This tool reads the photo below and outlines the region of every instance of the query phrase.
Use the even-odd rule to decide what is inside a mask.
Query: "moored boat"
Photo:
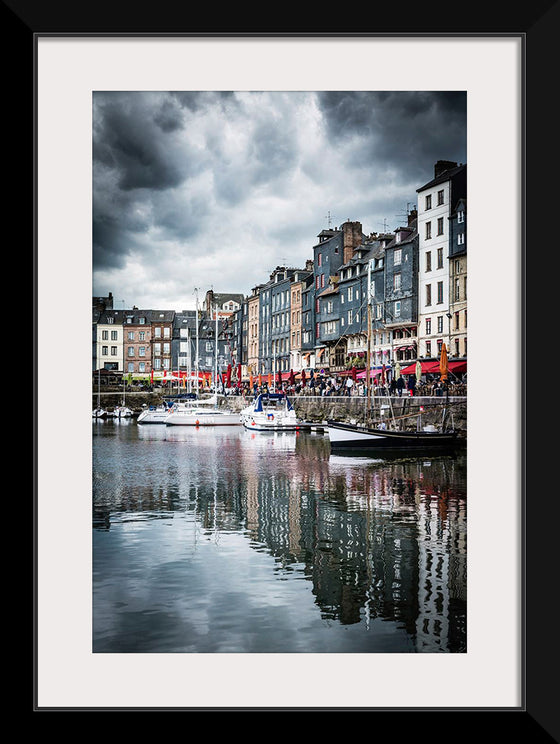
[[[286,394],[282,393],[262,393],[257,396],[252,404],[243,409],[240,415],[241,421],[245,428],[255,431],[293,431],[299,428],[300,422],[291,403]]]
[[[170,411],[170,407],[166,405],[161,405],[159,406],[150,406],[140,413],[137,419],[137,423],[142,424],[165,424],[165,419],[168,415]]]
[[[424,451],[437,450],[456,447],[461,443],[457,432],[452,430],[442,430],[429,426],[416,430],[393,430],[385,428],[375,428],[343,423],[328,421],[326,429],[332,449],[346,449],[355,448],[359,449],[384,450],[392,449],[406,451],[419,450]]]
[[[241,423],[239,414],[228,409],[218,407],[218,396],[215,395],[208,399],[202,399],[191,401],[181,401],[176,403],[172,406],[164,420],[165,425],[203,426],[236,425],[240,425]]]
[[[109,416],[119,419],[132,417],[134,412],[130,408],[125,405],[121,405],[114,408],[112,412],[108,413]]]

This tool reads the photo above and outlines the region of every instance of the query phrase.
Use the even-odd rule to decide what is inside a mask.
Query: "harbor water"
[[[466,653],[467,524],[466,454],[380,458],[331,454],[328,436],[315,432],[256,433],[239,426],[207,427],[141,425],[134,419],[93,421],[93,653]]]

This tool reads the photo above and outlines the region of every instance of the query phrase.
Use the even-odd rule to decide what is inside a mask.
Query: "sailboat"
[[[107,415],[107,411],[101,407],[100,398],[100,368],[98,368],[98,386],[97,405],[95,409],[93,410],[92,415],[93,418],[98,419],[105,418]]]
[[[108,415],[118,419],[129,418],[133,416],[133,410],[126,406],[126,380],[123,371],[123,399],[120,406],[115,407],[113,411],[110,413]]]
[[[185,400],[174,403],[169,412],[162,422],[169,426],[177,425],[198,427],[202,426],[241,425],[240,414],[218,406],[218,380],[217,367],[218,345],[218,314],[216,309],[215,354],[214,391],[214,395],[206,399]]]
[[[458,433],[452,429],[448,429],[446,418],[447,411],[445,407],[440,428],[430,425],[422,426],[421,417],[417,416],[416,430],[399,429],[393,412],[391,399],[383,366],[381,374],[381,382],[386,394],[393,420],[388,426],[386,421],[372,422],[368,425],[344,423],[328,420],[326,429],[330,442],[331,450],[364,450],[371,451],[426,452],[446,450],[456,447],[459,443]],[[367,364],[367,410],[369,415],[370,405],[371,305],[371,272],[368,276],[368,341]],[[447,353],[443,343],[440,364],[442,380],[447,380]],[[400,418],[399,425],[404,422]]]

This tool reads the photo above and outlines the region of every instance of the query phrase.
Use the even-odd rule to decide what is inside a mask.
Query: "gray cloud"
[[[362,221],[365,233],[382,230],[386,219],[391,230],[403,220],[398,216],[416,198],[416,189],[432,177],[434,163],[441,158],[466,162],[466,94],[459,92],[214,92],[95,92],[93,107],[93,243],[94,295],[126,296],[128,304],[175,309],[183,308],[194,287],[248,293],[253,285],[266,280],[271,269],[284,260],[303,266],[329,212],[335,225],[349,218]]]

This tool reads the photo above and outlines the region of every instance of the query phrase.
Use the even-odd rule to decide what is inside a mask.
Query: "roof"
[[[150,321],[153,323],[162,322],[166,323],[173,322],[175,315],[175,310],[153,310],[149,311],[150,315]]]
[[[97,321],[98,324],[105,324],[109,323],[116,324],[123,324],[124,318],[124,311],[120,310],[106,310],[99,313]]]
[[[462,164],[450,169],[443,172],[437,177],[433,179],[420,188],[416,189],[417,192],[430,188],[440,183],[443,183],[450,180],[455,176],[466,169],[466,164]]]
[[[318,297],[322,297],[328,295],[333,294],[338,292],[338,284],[333,284],[317,295]]]

